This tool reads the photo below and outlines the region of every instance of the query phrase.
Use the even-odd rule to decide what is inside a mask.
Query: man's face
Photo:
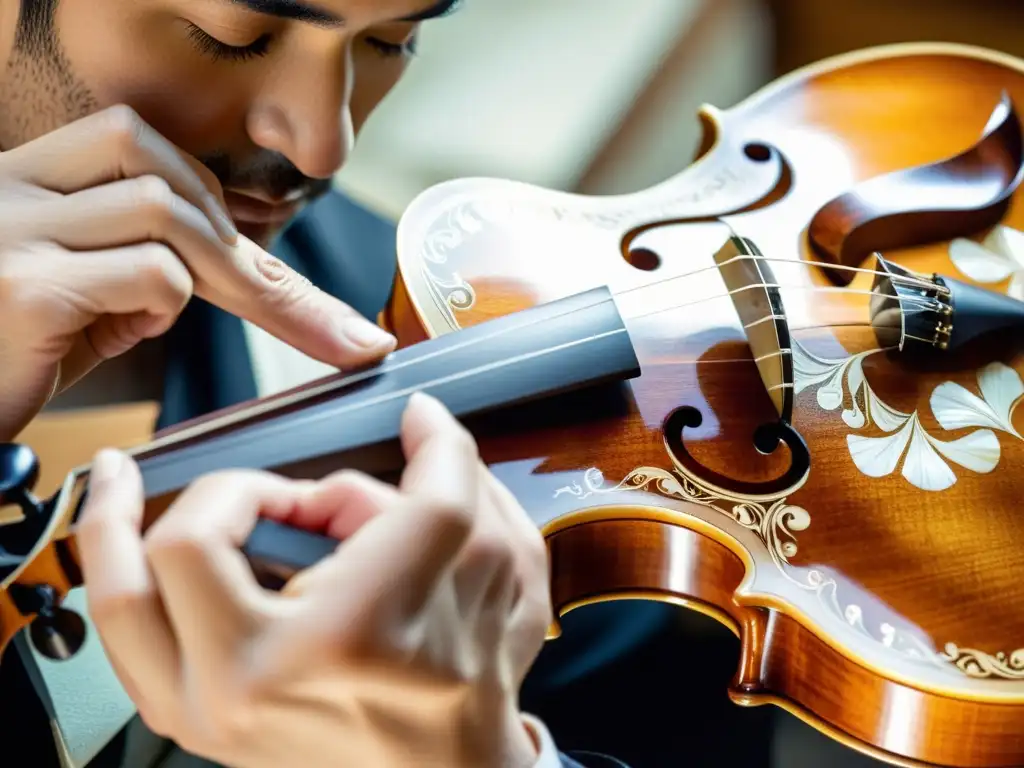
[[[363,123],[402,75],[413,49],[420,20],[442,15],[456,5],[455,0],[161,0],[23,0],[0,3],[0,54],[8,64],[0,77],[0,148],[7,150],[98,110],[121,102],[129,105],[168,139],[206,164],[222,182],[231,212],[242,233],[265,245],[305,202],[327,190]]]

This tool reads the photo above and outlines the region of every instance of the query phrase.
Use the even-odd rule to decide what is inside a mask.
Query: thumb
[[[97,454],[92,465],[87,499],[75,532],[75,536],[90,615],[119,676],[139,696],[140,687],[156,692],[161,700],[174,694],[178,664],[177,646],[148,563],[142,536],[144,493],[141,474],[135,462],[119,451],[107,449]]]
[[[141,529],[144,507],[143,483],[137,465],[121,451],[106,448],[97,454],[91,467],[86,501],[76,527],[76,539],[83,573],[91,601],[102,603],[127,588],[134,590],[149,584],[149,570],[144,552]]]

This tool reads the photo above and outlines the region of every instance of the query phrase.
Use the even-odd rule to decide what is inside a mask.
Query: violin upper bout
[[[936,163],[882,175],[864,182],[826,204],[813,217],[808,230],[809,243],[820,259],[842,267],[856,267],[874,251],[913,246],[973,234],[999,222],[1024,174],[1024,139],[1019,118],[1010,97],[1005,92],[991,115],[980,140],[961,154]],[[836,283],[847,285],[855,275],[847,270],[829,270],[825,269]]]

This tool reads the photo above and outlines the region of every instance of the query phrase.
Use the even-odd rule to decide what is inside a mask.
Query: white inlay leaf
[[[977,373],[982,398],[960,385],[952,382],[943,382],[933,392],[929,401],[936,419],[943,428],[949,430],[971,427],[984,427],[999,430],[1020,437],[1012,425],[1012,412],[1016,403],[1024,393],[1024,384],[1016,371],[1002,363],[993,362]]]
[[[968,277],[980,283],[995,283],[1006,279],[1021,267],[1011,258],[974,241],[959,237],[950,243],[949,256],[958,270]]]
[[[886,476],[894,472],[906,449],[913,432],[912,424],[908,422],[900,431],[885,437],[869,437],[857,435],[847,435],[847,442],[855,465],[865,475],[878,478]]]
[[[1008,259],[1019,269],[1024,269],[1024,234],[1013,228],[1000,225],[993,228],[983,242],[984,247],[997,254]]]
[[[804,389],[819,384],[835,374],[837,369],[833,363],[808,355],[794,356],[795,380],[795,394],[799,395]]]
[[[983,397],[997,416],[1005,430],[1011,433],[1016,434],[1012,426],[1012,413],[1015,405],[1024,393],[1024,384],[1015,370],[1000,362],[993,362],[983,368],[978,375],[979,387]]]
[[[956,483],[956,477],[952,470],[935,449],[922,428],[916,414],[905,429],[910,429],[912,435],[902,472],[903,477],[915,486],[924,490],[935,491],[945,490]]]
[[[1002,451],[994,429],[1021,438],[1012,425],[1013,409],[1024,394],[1024,384],[1015,370],[999,362],[989,364],[977,373],[979,395],[954,382],[944,382],[933,390],[930,402],[935,417],[944,430],[975,428],[973,432],[951,441],[943,441],[929,434],[920,423],[918,412],[905,413],[887,405],[873,390],[864,373],[863,362],[874,350],[842,359],[832,360],[816,357],[796,343],[793,350],[797,392],[821,383],[815,399],[826,410],[835,410],[849,397],[850,406],[840,413],[844,423],[852,429],[861,430],[873,427],[884,434],[847,434],[847,445],[855,466],[867,476],[881,478],[898,471],[909,482],[922,490],[941,491],[953,486],[958,479],[951,463],[977,473],[990,473],[998,464]]]
[[[819,358],[794,344],[795,393],[819,385],[816,397],[819,407],[833,412],[849,400],[849,404],[841,413],[842,421],[852,430],[878,429],[883,435],[858,434],[846,436],[852,460],[859,470],[870,477],[888,477],[902,465],[901,476],[922,490],[941,491],[955,485],[957,478],[951,463],[977,473],[991,473],[999,463],[1001,449],[996,432],[1002,432],[1024,440],[1011,423],[1014,409],[1024,394],[1024,383],[1015,370],[1000,362],[991,363],[977,372],[977,392],[954,382],[943,382],[932,391],[929,404],[938,423],[945,430],[976,430],[949,442],[937,439],[923,428],[916,411],[908,414],[891,407],[877,396],[864,374],[863,361],[872,351],[834,360]],[[1024,301],[1024,234],[1010,227],[996,226],[981,243],[963,237],[951,241],[948,255],[958,270],[973,281],[987,285],[1010,279],[1006,294]]]
[[[1007,295],[1018,300],[1024,300],[1024,271],[1018,271],[1013,274],[1007,290]]]
[[[978,430],[953,441],[942,441],[924,433],[931,445],[948,459],[971,471],[983,474],[991,472],[997,466],[1001,453],[1000,445],[995,433],[989,430]]]

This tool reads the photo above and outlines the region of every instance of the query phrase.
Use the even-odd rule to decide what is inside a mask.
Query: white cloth
[[[556,745],[546,726],[537,717],[524,713],[523,718],[539,747],[539,756],[535,768],[561,768],[562,762]]]

